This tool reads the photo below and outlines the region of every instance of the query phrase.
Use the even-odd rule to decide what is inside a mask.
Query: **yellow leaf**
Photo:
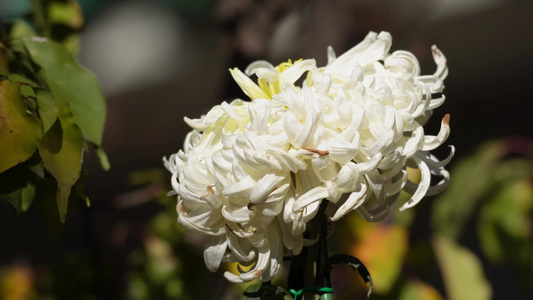
[[[25,104],[19,88],[19,84],[5,80],[0,83],[0,173],[30,158],[36,150],[42,135],[40,121],[31,114]]]
[[[408,235],[407,231],[403,226],[393,225],[386,225],[379,223],[372,223],[361,221],[357,229],[358,242],[353,245],[350,254],[358,258],[368,269],[373,279],[374,285],[374,292],[384,294],[388,292],[394,284],[400,274],[403,263],[408,250]]]
[[[452,239],[441,236],[437,236],[432,240],[432,245],[436,254],[438,262],[440,266],[447,294],[447,299],[452,300],[470,300],[474,299],[479,300],[491,299],[492,292],[491,287],[484,274],[480,261],[470,250],[455,243]]]

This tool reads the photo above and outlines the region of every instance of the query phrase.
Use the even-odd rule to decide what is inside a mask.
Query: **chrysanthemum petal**
[[[206,249],[204,251],[204,260],[208,269],[212,272],[217,271],[224,255],[227,247],[227,242],[225,236],[219,236],[217,237],[211,237],[206,245]]]
[[[425,195],[429,187],[430,187],[431,175],[430,171],[426,163],[414,156],[411,160],[415,163],[420,170],[421,174],[421,178],[416,190],[409,200],[404,204],[400,207],[400,211],[410,208],[416,205]]]
[[[257,99],[262,98],[267,99],[271,98],[258,86],[247,76],[238,69],[234,68],[229,70],[234,79],[241,88],[246,95],[252,99]]]
[[[274,69],[274,67],[270,62],[263,60],[260,60],[253,62],[246,68],[244,72],[247,76],[251,76],[255,74],[257,70],[261,68],[268,69]]]
[[[316,67],[315,59],[308,59],[304,60],[294,63],[292,66],[281,72],[279,76],[280,88],[285,88],[285,84],[292,84],[296,82],[304,73]]]
[[[426,151],[430,151],[435,149],[444,143],[448,137],[450,133],[450,129],[449,122],[450,117],[448,113],[442,120],[441,127],[440,131],[439,131],[438,135],[434,136],[425,136],[424,138],[424,142],[422,148],[419,150]]]
[[[367,186],[363,184],[358,192],[352,192],[344,203],[339,207],[335,213],[331,218],[332,221],[336,221],[338,220],[348,213],[358,208],[362,204],[363,204],[367,194],[366,195]]]

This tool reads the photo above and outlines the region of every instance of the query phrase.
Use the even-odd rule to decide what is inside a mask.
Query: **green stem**
[[[295,270],[300,269],[304,274],[303,286],[296,287],[299,289],[312,287],[321,288],[327,288],[331,287],[330,270],[328,263],[327,236],[327,218],[325,211],[328,204],[328,201],[323,201],[316,216],[309,224],[309,230],[307,238],[312,239],[319,239],[315,244],[304,249],[301,254],[296,257],[293,263],[300,263],[305,262],[305,266],[296,267],[290,270]],[[303,300],[316,299],[316,291],[309,290],[311,291],[303,294]],[[323,293],[320,298],[320,300],[329,300],[333,299],[331,293]],[[290,277],[296,274],[289,274]],[[301,255],[304,257],[299,257]]]
[[[324,201],[326,205],[324,205],[324,211],[320,217],[320,229],[318,245],[319,251],[318,250],[317,273],[317,286],[324,287],[331,287],[330,267],[328,263],[328,257],[329,259],[328,250],[327,239],[328,229],[327,231],[328,224],[327,217],[325,213],[325,208],[328,202]],[[333,298],[332,293],[323,293],[320,298],[320,300],[332,300]]]

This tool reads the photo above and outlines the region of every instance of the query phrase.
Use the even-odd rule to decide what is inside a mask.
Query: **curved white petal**
[[[356,143],[343,140],[334,140],[329,143],[329,156],[331,160],[337,162],[342,165],[354,159],[357,154],[359,150],[360,145],[358,141]]]
[[[253,250],[249,242],[245,239],[237,236],[236,234],[230,232],[226,235],[227,237],[228,246],[231,251],[232,255],[234,255],[239,261],[244,262],[249,262],[254,259],[256,254]]]
[[[221,236],[217,237],[212,237],[208,240],[207,244],[203,254],[205,263],[208,269],[212,272],[217,271],[219,267],[223,257],[226,251],[227,245],[226,236]]]
[[[255,204],[262,203],[266,202],[268,195],[274,191],[277,187],[280,182],[285,178],[274,174],[266,174],[265,176],[258,180],[256,184],[251,188],[249,198],[250,202]]]
[[[439,175],[439,176],[443,178],[435,185],[434,186],[430,186],[427,191],[426,196],[432,196],[440,193],[444,190],[446,189],[449,184],[450,179],[450,175],[448,171],[444,170],[440,170]]]
[[[327,49],[327,65],[329,65],[336,59],[336,55],[333,48],[330,46],[328,46]]]
[[[281,72],[279,76],[280,88],[285,88],[285,84],[292,84],[298,80],[305,72],[310,70],[316,66],[315,59],[308,59],[304,60],[294,63],[292,66]]]
[[[391,183],[385,184],[385,196],[388,197],[398,194],[403,188],[408,180],[407,176],[407,172],[404,170],[402,170],[401,175],[394,181],[389,182]]]
[[[249,64],[244,73],[249,76],[255,74],[258,69],[263,69],[261,68],[268,69],[274,69],[274,67],[270,62],[263,60],[258,60]]]
[[[245,273],[240,274],[239,277],[244,281],[250,281],[262,275],[265,271],[268,266],[270,262],[271,254],[270,242],[267,242],[264,246],[258,249],[258,253],[257,260],[254,267],[249,271]]]
[[[437,136],[425,136],[423,145],[421,149],[423,151],[428,151],[436,149],[436,148],[444,143],[448,137],[450,133],[450,129],[449,122],[450,117],[448,113],[442,120],[441,127],[441,128]]]
[[[450,154],[444,159],[440,161],[434,156],[431,153],[427,152],[420,152],[416,155],[419,157],[431,168],[441,168],[445,166],[450,162],[453,157],[455,153],[455,147],[452,145],[450,145]]]
[[[448,73],[447,62],[446,58],[442,52],[438,49],[436,45],[432,45],[432,53],[434,60],[435,61],[437,65],[437,69],[433,76],[435,76],[442,80],[443,80],[447,77]]]
[[[421,177],[420,181],[416,190],[410,199],[404,204],[400,207],[400,211],[410,208],[416,205],[425,195],[430,185],[431,178],[431,174],[429,169],[426,163],[414,156],[411,160],[417,165],[421,172]]]
[[[347,213],[356,209],[363,204],[366,198],[367,194],[366,195],[367,186],[363,183],[360,190],[356,192],[352,192],[344,203],[339,207],[335,213],[331,218],[332,221],[336,221],[346,215]]]
[[[387,32],[381,32],[379,35],[374,32],[370,32],[361,43],[346,52],[327,65],[325,69],[325,73],[332,73],[349,74],[356,64],[364,66],[373,61],[379,60],[385,57],[390,48],[392,41],[391,35]]]
[[[293,212],[295,212],[302,211],[304,208],[313,203],[321,200],[327,197],[328,193],[327,188],[323,187],[317,187],[308,191],[296,200],[296,201],[293,207]]]

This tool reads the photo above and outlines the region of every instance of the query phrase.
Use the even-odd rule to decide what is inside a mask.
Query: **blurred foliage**
[[[416,280],[412,280],[404,283],[401,290],[399,294],[399,300],[445,300],[436,289],[424,282]]]
[[[456,300],[479,299],[491,299],[491,287],[484,275],[482,267],[478,258],[468,249],[459,245],[451,239],[436,235],[433,240],[433,247],[437,257],[442,274],[444,283],[446,288],[447,299]]]
[[[140,234],[142,243],[139,247],[130,252],[127,259],[128,263],[128,271],[126,275],[126,291],[123,297],[127,299],[136,299],[140,300],[149,299],[207,299],[212,291],[210,284],[213,275],[203,266],[202,240],[191,240],[191,233],[178,224],[175,208],[175,198],[164,195],[170,188],[168,181],[167,171],[162,169],[150,169],[132,172],[127,179],[130,184],[137,186],[144,186],[148,189],[155,185],[160,185],[157,200],[163,209],[157,214],[152,219],[148,224],[143,225]]]
[[[461,234],[466,222],[469,220],[476,206],[483,198],[483,192],[489,192],[494,182],[492,178],[494,170],[500,162],[505,150],[503,143],[493,143],[491,144],[482,146],[480,151],[469,159],[465,159],[457,163],[453,173],[454,177],[454,182],[443,194],[439,196],[439,200],[434,204],[432,214],[432,226],[434,230],[442,235],[456,240]]]
[[[35,277],[32,271],[28,266],[21,263],[14,263],[12,265],[0,268],[0,299],[9,300],[18,300],[31,299],[35,298],[34,281]]]
[[[1,27],[0,46],[0,136],[0,198],[12,204],[18,214],[27,210],[34,197],[45,197],[46,193],[39,192],[51,184],[58,186],[55,197],[61,222],[65,223],[69,198],[77,198],[87,202],[88,200],[79,184],[82,167],[83,151],[90,150],[89,143],[99,157],[103,168],[109,169],[107,158],[101,146],[106,114],[106,103],[98,82],[94,75],[80,66],[73,56],[78,50],[78,32],[83,24],[83,17],[78,2],[71,0],[34,0],[33,11],[28,17],[11,18],[9,22],[4,20]]]
[[[363,261],[368,267],[372,266],[371,275],[375,278],[379,278],[379,280],[374,280],[374,291],[381,293],[388,293],[393,286],[399,275],[408,250],[408,233],[405,227],[398,225],[382,226],[378,223],[371,223],[359,218],[350,217],[350,226],[359,240],[359,244],[353,244],[349,253]]]
[[[525,299],[533,294],[531,283],[533,279],[533,155],[533,142],[524,138],[509,138],[484,143],[473,153],[456,162],[451,171],[452,181],[447,190],[433,200],[428,199],[415,209],[407,211],[415,215],[402,217],[403,212],[393,214],[381,223],[366,223],[354,214],[347,216],[338,226],[338,236],[354,236],[354,239],[341,240],[340,249],[360,258],[371,272],[374,282],[374,293],[371,299],[492,299],[495,286],[503,287],[490,279],[485,269],[488,261],[492,267],[511,271],[518,282],[515,293]],[[364,290],[349,287],[335,293],[342,299],[364,299]],[[428,238],[410,237],[410,233],[424,231]],[[397,202],[400,204],[407,200],[408,195],[401,195]],[[410,179],[416,181],[417,174],[409,172]],[[477,241],[472,231],[472,227],[477,229]],[[421,215],[429,210],[429,218]],[[342,292],[349,294],[346,298]]]

